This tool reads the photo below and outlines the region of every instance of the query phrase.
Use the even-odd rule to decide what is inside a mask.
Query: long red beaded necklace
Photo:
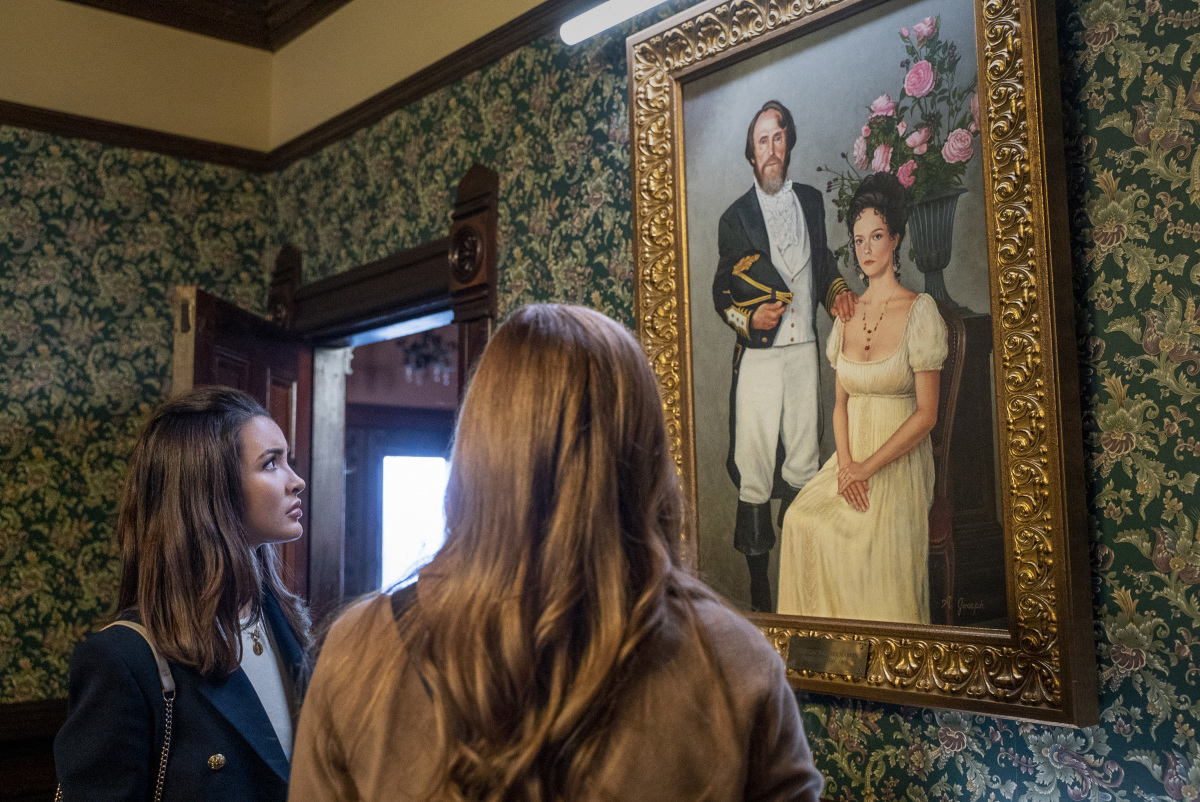
[[[892,292],[884,303],[877,321],[873,328],[868,329],[867,324],[867,312],[865,304],[863,310],[863,331],[865,335],[866,342],[863,350],[869,354],[871,338],[880,325],[886,312],[887,307],[896,291],[895,287]]]

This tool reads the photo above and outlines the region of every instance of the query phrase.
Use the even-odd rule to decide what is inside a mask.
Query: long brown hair
[[[241,658],[240,618],[247,609],[253,621],[260,616],[264,588],[275,596],[303,647],[308,645],[308,618],[301,601],[287,590],[280,577],[277,556],[272,545],[251,549],[244,528],[245,505],[241,473],[241,428],[253,418],[270,416],[250,395],[227,387],[203,386],[170,401],[156,410],[140,433],[132,453],[117,524],[117,536],[123,559],[118,609],[136,609],[158,650],[167,658],[193,667],[208,678],[228,675],[238,668]]]
[[[577,798],[604,753],[606,730],[666,615],[683,604],[685,620],[692,621],[691,600],[710,593],[681,566],[675,543],[686,526],[679,481],[669,449],[657,383],[646,358],[629,332],[602,314],[580,307],[539,304],[518,310],[497,331],[478,364],[459,419],[446,500],[447,544],[420,574],[415,601],[399,618],[411,664],[428,684],[435,710],[441,767],[432,796],[476,800]]]

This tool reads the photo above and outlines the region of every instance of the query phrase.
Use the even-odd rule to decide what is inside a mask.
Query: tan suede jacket
[[[685,800],[818,800],[824,782],[814,766],[793,692],[787,684],[782,660],[753,624],[718,603],[702,599],[696,606],[721,672],[730,679],[732,716],[714,713],[721,704],[719,687],[697,638],[679,626],[667,634],[653,665],[628,692],[628,701],[618,718],[603,761],[586,800]],[[404,659],[389,597],[381,596],[355,606],[333,626],[314,672],[300,720],[292,765],[289,801],[294,802],[349,800],[424,800],[434,762],[435,725],[432,705],[422,682]],[[378,682],[377,649],[392,653],[391,681]]]

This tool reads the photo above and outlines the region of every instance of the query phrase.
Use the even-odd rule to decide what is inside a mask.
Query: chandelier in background
[[[421,386],[427,378],[431,378],[433,382],[448,386],[457,361],[457,342],[442,336],[439,330],[431,330],[397,340],[403,354],[405,381]]]

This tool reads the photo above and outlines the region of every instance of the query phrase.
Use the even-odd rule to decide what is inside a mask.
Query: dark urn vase
[[[934,190],[911,208],[908,223],[908,231],[917,269],[924,275],[925,292],[938,301],[958,309],[964,308],[949,297],[944,281],[943,272],[950,262],[952,247],[955,212],[959,198],[966,190],[961,187]]]

